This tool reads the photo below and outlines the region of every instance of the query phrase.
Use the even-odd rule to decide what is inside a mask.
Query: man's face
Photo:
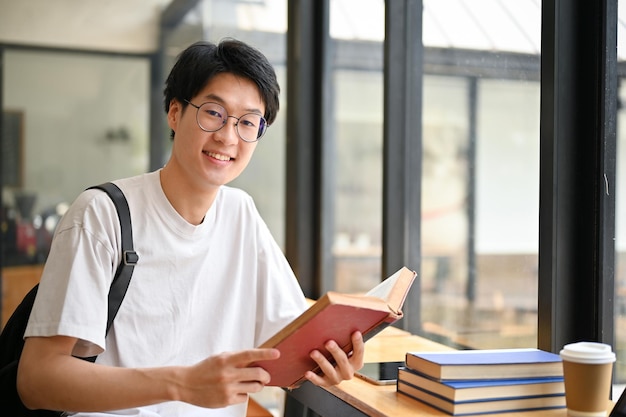
[[[197,108],[188,104],[183,112],[183,104],[173,99],[168,114],[168,124],[175,134],[171,158],[167,165],[174,164],[177,171],[181,175],[195,187],[210,189],[226,184],[238,177],[248,164],[257,144],[243,141],[239,136],[235,126],[237,119],[230,117],[222,128],[213,132],[207,132],[201,129],[196,120]],[[239,117],[247,113],[257,113],[263,116],[265,108],[257,87],[251,80],[228,73],[221,73],[214,77],[197,96],[188,100],[197,107],[207,102],[218,103],[224,108],[229,116]]]

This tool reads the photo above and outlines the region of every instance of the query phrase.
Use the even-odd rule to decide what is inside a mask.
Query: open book
[[[317,364],[308,356],[315,348],[332,361],[332,355],[323,347],[327,341],[334,340],[347,353],[352,351],[351,336],[355,331],[361,331],[364,340],[368,340],[386,327],[403,317],[401,310],[409,290],[416,276],[415,272],[404,267],[363,295],[344,294],[335,292],[328,292],[297,318],[259,347],[264,348],[278,348],[282,354],[278,360],[258,362],[254,364],[267,370],[271,375],[270,386],[295,387],[304,381],[304,373],[309,370],[319,372]]]

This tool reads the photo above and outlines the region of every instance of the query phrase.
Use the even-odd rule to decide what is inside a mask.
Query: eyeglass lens
[[[199,125],[203,130],[211,132],[221,129],[226,123],[229,116],[224,108],[220,104],[209,102],[203,104],[198,108],[197,119]],[[264,133],[266,129],[266,121],[261,115],[254,113],[248,113],[237,118],[236,129],[238,134],[244,141],[253,142],[259,139]]]

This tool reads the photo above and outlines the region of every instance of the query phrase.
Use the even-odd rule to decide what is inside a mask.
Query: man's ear
[[[180,102],[173,98],[170,102],[169,109],[167,115],[168,124],[171,129],[175,131],[177,130],[177,126],[180,121],[182,114],[182,107]]]

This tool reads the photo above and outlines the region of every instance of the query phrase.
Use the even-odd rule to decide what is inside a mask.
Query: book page
[[[370,296],[379,298],[385,301],[393,312],[400,315],[402,306],[410,288],[416,276],[415,272],[411,271],[408,268],[404,267],[386,279],[366,293],[366,296]]]
[[[380,283],[373,288],[364,295],[371,296],[379,298],[383,300],[387,300],[397,281],[400,274],[397,272]]]

